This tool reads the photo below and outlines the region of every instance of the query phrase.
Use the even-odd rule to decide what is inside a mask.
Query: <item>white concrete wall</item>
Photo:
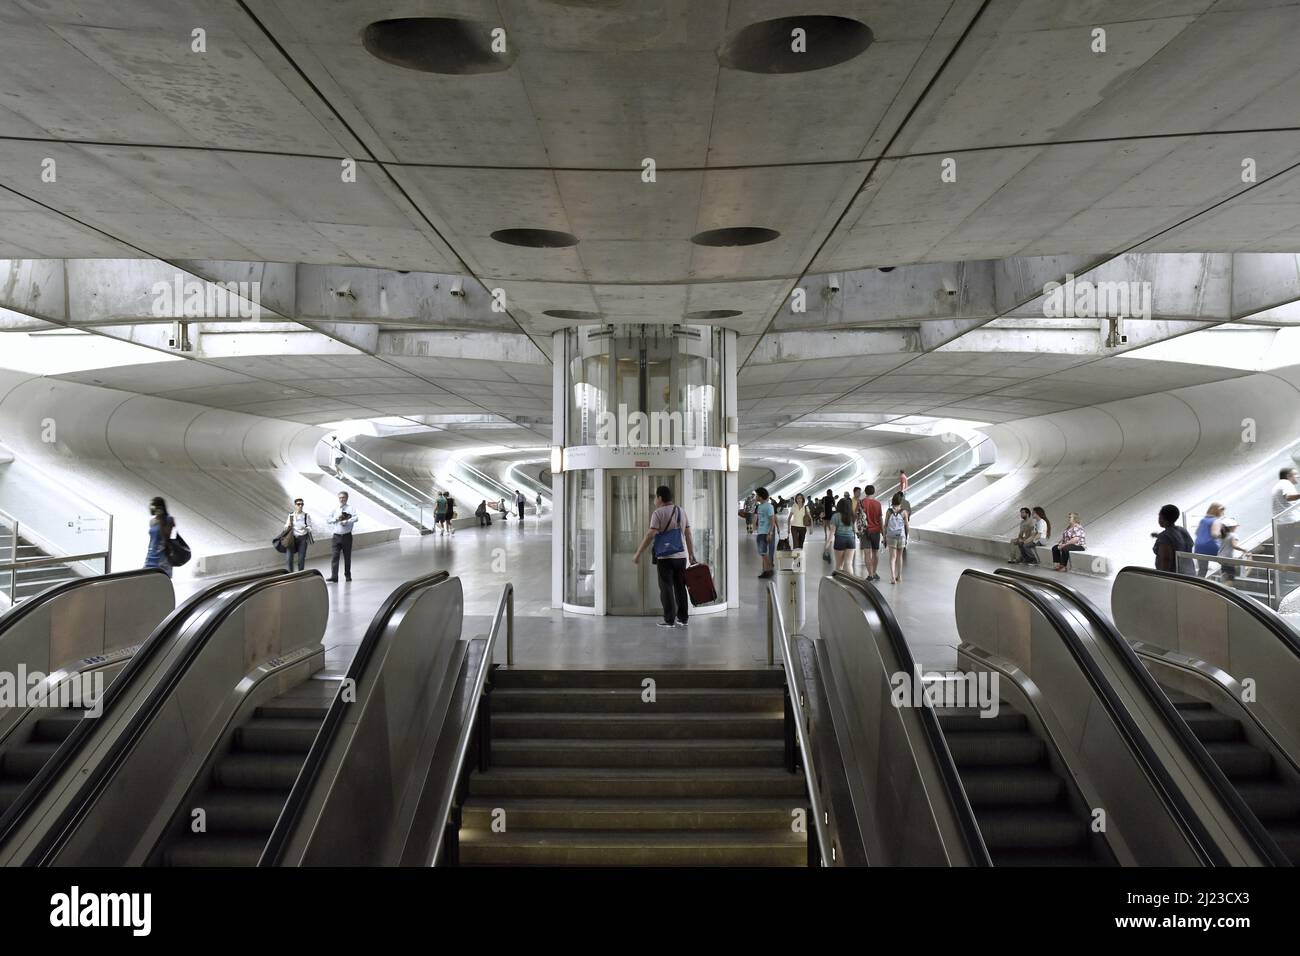
[[[997,425],[987,429],[997,446],[997,461],[986,473],[989,482],[939,513],[928,509],[921,524],[941,531],[985,537],[1008,537],[1016,532],[1018,506],[1043,506],[1052,520],[1056,539],[1069,511],[1079,512],[1087,531],[1089,551],[1108,556],[1111,569],[1127,563],[1148,565],[1152,562],[1150,532],[1157,530],[1156,513],[1166,502],[1191,511],[1215,496],[1233,510],[1259,514],[1276,475],[1276,460],[1300,439],[1300,365],[1279,370]],[[1255,441],[1242,438],[1252,421]]]
[[[269,545],[298,495],[323,522],[343,486],[320,471],[313,450],[324,432],[316,427],[45,378],[0,369],[0,440],[21,462],[41,469],[114,516],[113,567],[119,570],[143,564],[147,547],[149,498],[162,495],[196,557],[183,571],[226,571],[272,564],[281,559]],[[401,523],[375,504],[357,501],[362,521],[356,533],[375,532],[365,540],[390,540],[399,533]],[[60,516],[30,517],[34,527]],[[47,424],[52,427],[54,442],[42,441]]]

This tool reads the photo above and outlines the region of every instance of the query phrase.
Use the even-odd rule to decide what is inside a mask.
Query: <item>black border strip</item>
[[[1182,717],[1128,642],[1113,624],[1091,600],[1063,582],[1041,578],[1023,571],[1004,568],[993,573],[1047,589],[1064,599],[1085,616],[1096,632],[1118,655],[1123,665],[1145,695],[1149,703],[1159,711],[1168,729],[1178,740],[1222,802],[1226,805],[1238,824],[1252,840],[1255,850],[1276,866],[1291,866],[1290,862]]]
[[[49,865],[51,860],[66,843],[105,789],[110,785],[120,765],[161,709],[208,641],[224,622],[250,597],[277,585],[321,575],[319,570],[295,572],[261,572],[237,593],[222,600],[202,629],[186,646],[182,655],[174,662],[131,720],[114,741],[108,752],[83,783],[76,795],[47,829],[35,848],[19,865]]]
[[[288,796],[280,815],[257,863],[259,867],[280,865],[342,723],[346,709],[350,704],[336,694]],[[390,620],[401,604],[418,591],[450,581],[449,571],[442,570],[403,583],[389,595],[374,616],[344,677],[344,681],[351,679],[358,686],[369,662],[389,625]]]
[[[947,797],[959,824],[964,842],[975,866],[994,866],[944,735],[932,707],[923,706],[919,708],[922,726],[933,756],[938,766]],[[892,650],[910,675],[918,674],[918,670],[899,624],[886,600],[874,586],[862,579],[843,571],[834,571],[832,580],[857,592],[867,599],[881,619],[884,632]]]
[[[1186,801],[1104,676],[1071,630],[1071,626],[1060,611],[1027,585],[1007,577],[984,571],[966,569],[961,576],[1011,589],[1044,615],[1063,642],[1128,746],[1131,753],[1139,759],[1148,778],[1156,785],[1162,802],[1204,865],[1227,866],[1229,861],[1214,843],[1201,823],[1190,810]]]

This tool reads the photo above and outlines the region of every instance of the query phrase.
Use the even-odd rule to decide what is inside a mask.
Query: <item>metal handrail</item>
[[[433,502],[434,498],[427,493],[420,490],[377,462],[343,442],[339,442],[337,449],[343,452],[345,458],[354,458],[369,471],[394,484],[404,486],[417,498],[429,503]],[[326,440],[322,440],[328,447],[333,448]]]
[[[966,439],[962,446],[955,447],[933,461],[922,466],[912,475],[908,476],[909,486],[930,477],[926,470],[939,465],[947,459],[966,452],[975,450],[991,439],[989,435],[984,435],[981,439],[972,443],[972,439]],[[902,486],[896,481],[894,484],[882,492],[876,493],[877,500],[884,501]]]
[[[478,726],[479,704],[483,697],[488,675],[492,669],[495,645],[504,621],[506,631],[507,665],[513,664],[514,600],[513,583],[506,582],[487,636],[485,646],[468,700],[473,702],[472,716],[463,724],[455,750],[454,770],[435,818],[436,839],[429,858],[429,865],[436,865],[443,852],[447,829],[475,730]]]
[[[796,740],[799,747],[815,830],[820,849],[819,857],[822,866],[828,866],[836,859],[835,847],[826,830],[826,817],[821,799],[818,777],[812,755],[812,749],[804,713],[804,695],[796,679],[793,667],[793,649],[781,609],[775,581],[769,580],[767,584],[767,619],[769,664],[772,664],[774,631],[780,631],[783,669],[791,701],[790,710],[794,718]]]
[[[1246,558],[1231,558],[1224,556],[1191,552],[1176,551],[1174,556],[1244,567],[1267,570],[1274,570],[1300,573],[1300,566],[1288,564],[1269,562]]]

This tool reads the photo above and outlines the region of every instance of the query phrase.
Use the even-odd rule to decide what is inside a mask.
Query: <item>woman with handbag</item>
[[[297,498],[294,502],[294,510],[289,514],[281,534],[280,539],[287,553],[288,571],[293,572],[294,559],[296,554],[299,571],[304,570],[307,549],[314,539],[310,515],[305,511],[303,499]]]
[[[175,525],[173,518],[169,515],[165,501],[162,497],[153,497],[150,502],[149,508],[151,516],[149,527],[149,543],[144,568],[159,568],[170,578],[173,573],[173,568],[168,552],[167,544],[172,535]]]

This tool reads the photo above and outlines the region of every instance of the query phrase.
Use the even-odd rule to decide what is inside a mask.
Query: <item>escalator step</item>
[[[1180,714],[1198,739],[1204,743],[1237,741],[1243,739],[1243,731],[1239,721],[1231,717],[1225,716],[1209,708],[1183,710]]]
[[[1225,774],[1231,779],[1267,777],[1272,769],[1272,760],[1269,754],[1245,742],[1212,742],[1205,745],[1206,749]]]
[[[962,772],[961,781],[973,808],[1043,805],[1056,803],[1064,794],[1064,782],[1048,768],[970,768]]]
[[[209,834],[189,834],[171,843],[164,853],[164,863],[169,866],[218,867],[254,867],[266,845],[266,835]]]
[[[994,731],[955,733],[946,735],[948,746],[957,765],[962,768],[980,766],[1022,766],[1035,764],[1042,760],[1046,752],[1043,742],[1029,732],[1004,732]]]
[[[239,750],[247,752],[286,753],[305,754],[310,748],[320,729],[322,722],[311,718],[289,717],[255,717],[237,730],[236,745]]]
[[[49,741],[60,743],[68,737],[84,717],[84,711],[79,709],[64,709],[50,716],[38,719],[32,734],[32,739],[38,741]]]
[[[60,744],[52,741],[31,741],[14,748],[4,755],[0,764],[5,775],[20,779],[28,780],[34,777],[48,761]]]
[[[213,777],[215,782],[221,786],[236,789],[248,789],[289,791],[303,765],[303,760],[300,754],[254,753],[232,753],[220,760],[215,769]]]
[[[1028,731],[1028,724],[1025,715],[1010,709],[1005,705],[1001,705],[996,716],[983,716],[978,708],[952,708],[935,710],[944,733],[967,732],[1018,731]]]
[[[272,701],[255,709],[254,719],[310,719],[319,723],[323,721],[328,711],[328,707],[309,700],[296,701],[291,699]]]
[[[1010,809],[985,809],[976,814],[981,834],[989,850],[1035,850],[1079,847],[1085,844],[1089,835],[1088,826],[1084,819],[1063,808],[1041,809],[1014,808]]]
[[[1289,819],[1300,815],[1300,791],[1280,781],[1275,780],[1266,782],[1238,784],[1237,790],[1250,809],[1260,820],[1265,822]]]
[[[283,791],[276,791],[245,789],[220,789],[202,793],[195,803],[195,807],[200,807],[205,811],[207,831],[220,833],[264,831],[270,833],[285,805],[285,795]]]

